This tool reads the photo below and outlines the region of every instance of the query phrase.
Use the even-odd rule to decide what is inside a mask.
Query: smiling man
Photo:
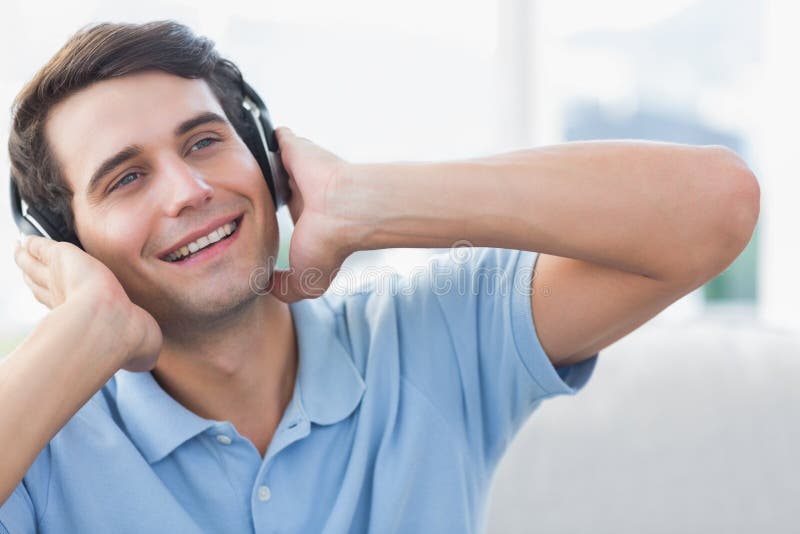
[[[243,140],[239,71],[216,54],[213,44],[176,23],[100,24],[78,32],[17,97],[9,149],[22,196],[61,213],[82,248],[33,236],[14,251],[31,292],[52,311],[0,365],[0,435],[7,436],[0,471],[0,532],[473,532],[481,530],[493,471],[517,430],[544,398],[577,392],[589,379],[600,351],[724,269],[748,243],[759,212],[758,183],[742,160],[727,149],[626,141],[565,144],[519,151],[481,159],[435,163],[351,164],[283,127],[276,131],[292,189],[289,208],[295,223],[288,271],[272,271],[279,241],[274,202],[260,167]],[[435,256],[427,277],[403,277],[390,293],[368,283],[344,295],[326,289],[346,258],[354,251],[393,247],[446,247],[466,241],[477,246]],[[253,287],[254,272],[267,273],[268,287]]]

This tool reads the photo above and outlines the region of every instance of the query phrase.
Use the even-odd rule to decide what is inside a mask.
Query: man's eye
[[[119,187],[123,187],[133,182],[136,179],[128,179],[131,177],[137,177],[141,174],[137,172],[133,172],[125,175],[118,181],[113,185],[109,192],[112,192]]]
[[[219,142],[219,140],[214,138],[206,138],[202,139],[193,145],[191,151],[195,151],[194,148],[200,146],[200,148],[204,148],[211,145],[211,144]]]

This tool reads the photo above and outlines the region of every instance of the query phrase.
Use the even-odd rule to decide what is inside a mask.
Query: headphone
[[[251,86],[242,80],[243,105],[250,132],[239,132],[243,140],[259,164],[268,186],[276,210],[288,202],[291,193],[288,184],[288,176],[282,163],[279,146],[267,108],[263,101]],[[10,195],[12,214],[19,230],[24,234],[44,237],[59,241],[68,241],[82,248],[76,235],[70,230],[62,216],[45,206],[35,206],[29,204],[21,198],[15,177],[10,174]]]

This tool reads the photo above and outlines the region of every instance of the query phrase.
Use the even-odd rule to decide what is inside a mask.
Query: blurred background
[[[360,0],[275,2],[269,1],[144,0],[134,3],[81,0],[48,3],[8,0],[0,8],[0,102],[9,108],[15,94],[80,26],[95,21],[179,20],[215,40],[223,54],[235,61],[266,101],[276,122],[352,161],[430,160],[473,157],[526,147],[586,139],[631,138],[729,146],[740,154],[759,177],[762,193],[761,219],[750,245],[725,272],[601,354],[593,380],[576,396],[548,400],[527,422],[497,472],[488,513],[488,532],[800,532],[800,521],[790,512],[800,499],[800,468],[795,454],[800,445],[800,312],[800,282],[794,273],[800,267],[797,126],[800,122],[799,6],[788,0],[605,0],[454,0],[383,2]],[[0,356],[9,353],[47,310],[33,299],[12,259],[14,228],[5,185],[0,190],[0,234],[7,251],[1,255]],[[352,270],[381,264],[402,271],[424,262],[431,250],[404,249],[357,253],[347,260]],[[292,222],[281,212],[281,262],[285,265]],[[8,119],[0,122],[0,168],[7,168]]]

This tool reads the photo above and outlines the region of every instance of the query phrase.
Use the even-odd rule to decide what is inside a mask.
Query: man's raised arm
[[[15,260],[24,272],[25,280],[37,299],[52,310],[13,352],[0,361],[0,435],[5,437],[0,465],[0,506],[8,499],[42,449],[66,423],[111,377],[118,369],[147,370],[155,365],[161,343],[161,333],[154,319],[128,299],[115,277],[103,264],[71,244],[58,243],[42,238],[32,237],[15,251]]]
[[[672,302],[718,274],[734,260],[750,240],[759,212],[760,193],[757,179],[739,156],[724,147],[633,141],[578,142],[520,150],[494,156],[449,162],[349,164],[283,127],[277,133],[296,197],[289,204],[297,225],[292,239],[291,272],[279,272],[273,281],[276,296],[289,300],[318,292],[328,280],[308,284],[301,276],[313,266],[325,273],[334,272],[345,256],[356,250],[401,247],[448,247],[465,240],[473,245],[539,251],[531,301],[540,342],[554,364],[570,364],[585,359],[648,320]]]

